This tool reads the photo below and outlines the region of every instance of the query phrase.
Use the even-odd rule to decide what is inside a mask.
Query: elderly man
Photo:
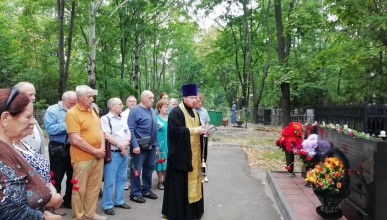
[[[42,130],[39,125],[39,124],[35,119],[35,126],[34,124],[33,134],[29,135],[22,139],[23,141],[27,143],[31,146],[33,150],[40,154],[44,155],[45,153],[44,142],[44,138]],[[30,99],[32,103],[34,103],[36,99],[36,92],[35,88],[33,84],[29,82],[20,82],[15,85],[15,87],[19,89],[19,91],[24,93],[27,94]]]
[[[121,113],[121,117],[123,117],[126,121],[128,117],[131,109],[137,105],[137,99],[132,95],[131,95],[127,98],[126,103],[127,109],[125,110]]]
[[[75,105],[77,101],[76,93],[73,91],[66,91],[62,96],[62,100],[55,104],[49,107],[46,111],[44,115],[44,121],[45,129],[49,136],[49,151],[50,169],[54,174],[50,179],[55,181],[53,183],[58,193],[61,193],[61,184],[65,174],[67,175],[66,182],[66,189],[65,194],[63,198],[63,206],[66,208],[71,208],[71,202],[72,186],[71,179],[73,174],[73,170],[71,165],[70,150],[70,140],[68,137],[66,124],[65,120],[67,111]],[[61,145],[64,144],[64,150],[67,154],[64,155],[64,157],[56,157],[55,152],[53,155],[52,147]]]
[[[128,128],[127,123],[120,115],[123,107],[122,101],[118,98],[112,98],[108,100],[107,105],[109,112],[101,118],[102,129],[105,135],[105,139],[111,144],[111,158],[112,160],[104,165],[104,181],[102,199],[102,209],[106,215],[115,215],[115,211],[113,210],[113,206],[116,207],[126,209],[132,208],[124,202],[124,186],[127,179],[128,159],[126,151],[130,144],[131,134]]]
[[[87,219],[104,220],[108,217],[96,214],[96,208],[102,179],[105,151],[104,136],[102,132],[99,118],[96,113],[92,110],[92,106],[94,93],[93,89],[86,85],[81,85],[76,87],[77,104],[66,113],[66,124],[71,143],[70,149],[71,161],[73,168],[73,177],[76,181],[76,190],[73,190],[72,199],[72,219]]]
[[[132,95],[131,95],[127,98],[126,103],[127,109],[125,110],[121,113],[121,116],[126,122],[129,115],[131,109],[137,105],[137,99]],[[130,186],[130,169],[128,169],[127,181],[124,188],[125,190],[129,190]],[[130,161],[130,153],[128,153],[128,158]]]
[[[152,174],[155,169],[155,164],[157,141],[157,119],[154,111],[152,107],[154,102],[154,94],[148,90],[144,90],[141,95],[141,103],[133,108],[130,113],[128,119],[128,125],[132,135],[131,144],[131,154],[132,158],[131,163],[132,163],[131,170],[131,188],[130,199],[135,202],[140,203],[146,203],[144,197],[152,199],[157,199],[157,196],[151,191],[152,181]],[[142,182],[140,179],[142,176]]]
[[[200,219],[204,213],[203,188],[201,170],[201,158],[203,147],[201,135],[208,133],[200,124],[199,116],[194,109],[196,105],[197,88],[196,84],[182,85],[183,103],[180,103],[178,107],[174,108],[170,113],[168,119],[168,159],[163,200],[162,213],[164,215],[163,219]]]

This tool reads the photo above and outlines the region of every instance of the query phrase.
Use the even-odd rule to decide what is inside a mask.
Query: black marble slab
[[[387,219],[387,141],[376,138],[365,139],[355,138],[349,135],[337,132],[338,131],[319,128],[318,132],[320,137],[331,142],[335,148],[337,148],[343,151],[350,163],[350,166],[355,172],[350,175],[350,185],[351,195],[342,205],[344,215],[351,220],[382,220]]]

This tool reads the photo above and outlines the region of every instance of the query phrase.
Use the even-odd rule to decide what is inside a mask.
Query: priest
[[[198,86],[195,84],[182,85],[182,90],[183,102],[171,111],[168,118],[168,159],[166,175],[162,211],[163,219],[174,220],[183,220],[200,219],[204,213],[203,190],[203,183],[204,176],[201,175],[201,157],[203,148],[202,135],[207,134],[207,130],[201,126],[200,119],[197,113],[194,109],[196,104]]]

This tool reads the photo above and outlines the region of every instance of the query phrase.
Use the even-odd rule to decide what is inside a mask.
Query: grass
[[[286,165],[285,160],[285,155],[283,151],[278,149],[264,149],[266,150],[257,149],[250,147],[242,146],[241,148],[243,149],[248,156],[249,164],[249,166],[254,167],[261,169],[275,171],[286,171],[285,168]],[[294,172],[300,172],[303,165],[302,166],[301,160],[300,162],[296,156],[295,161]]]
[[[210,137],[210,141],[235,144],[241,146],[242,150],[247,154],[249,162],[249,166],[260,169],[267,170],[286,171],[285,168],[286,165],[285,160],[285,153],[276,146],[275,147],[275,142],[278,138],[280,136],[281,128],[277,127],[267,127],[256,125],[251,125],[249,129],[240,128],[221,130],[219,130]],[[295,170],[296,172],[300,171],[302,165],[300,161],[295,157]]]

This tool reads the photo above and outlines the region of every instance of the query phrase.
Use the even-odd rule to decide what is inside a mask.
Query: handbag
[[[138,138],[137,141],[138,143],[141,151],[146,151],[152,149],[152,140],[151,136],[144,136],[146,137]]]
[[[147,136],[139,138],[136,139],[139,145],[141,151],[148,151],[152,149],[152,136],[151,138],[153,127],[153,119],[152,112],[150,109],[151,121],[151,132],[149,136]],[[135,131],[136,136],[139,136],[137,132]]]
[[[111,156],[111,143],[107,140],[105,138],[105,150],[104,163],[107,164],[105,163],[110,163],[112,159]],[[105,117],[108,119],[109,125],[110,128],[112,133],[113,133],[111,124],[110,120],[108,116]]]
[[[49,150],[51,158],[55,160],[55,161],[59,161],[69,156],[69,144],[67,144],[68,135],[66,135],[66,138],[64,143],[54,142],[56,141],[50,141],[49,144]]]

